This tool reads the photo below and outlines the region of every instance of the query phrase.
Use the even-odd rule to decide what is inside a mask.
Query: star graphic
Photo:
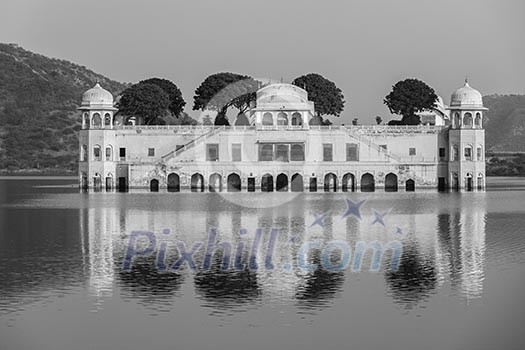
[[[389,213],[390,210],[388,210],[382,213],[380,213],[374,209],[373,208],[374,219],[370,226],[371,226],[377,223],[382,224],[380,225],[385,226],[384,220],[385,216]]]
[[[397,235],[404,235],[404,232],[403,232],[401,227],[397,226],[396,227],[396,231],[394,233]]]
[[[360,207],[364,204],[366,200],[362,200],[356,203],[351,200],[347,198],[346,197],[347,208],[346,212],[343,214],[341,218],[345,218],[351,215],[354,215],[357,219],[361,220]]]
[[[315,220],[314,221],[310,226],[311,227],[316,226],[314,225],[318,225],[321,227],[325,227],[325,225],[324,221],[326,217],[331,211],[332,210],[330,210],[326,212],[316,216]]]

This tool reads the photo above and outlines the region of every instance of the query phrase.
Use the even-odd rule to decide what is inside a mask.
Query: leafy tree
[[[352,121],[352,125],[358,125],[358,118],[354,118]]]
[[[164,116],[170,104],[170,100],[168,94],[161,88],[158,85],[145,83],[139,83],[133,85],[124,91],[117,105],[119,112],[127,116],[133,116],[140,120],[138,124],[143,123],[147,125],[163,123],[162,116]]]
[[[392,113],[402,115],[401,123],[389,122],[390,125],[398,124],[407,125],[417,125],[421,123],[420,117],[415,113],[435,107],[435,103],[438,97],[433,89],[423,82],[416,79],[405,79],[405,80],[397,82],[393,87],[392,91],[385,97],[384,102]]]
[[[219,126],[224,125],[228,126],[230,125],[229,121],[224,113],[220,112],[219,112],[216,117],[215,120],[214,125]]]
[[[186,103],[183,98],[180,89],[172,82],[166,79],[156,78],[151,78],[139,82],[139,84],[153,84],[158,86],[168,95],[170,102],[168,109],[174,116],[179,116],[183,110]]]
[[[172,116],[167,118],[166,117],[167,124],[172,125],[197,125],[198,123],[195,119],[191,118],[187,113],[183,112],[177,117]]]
[[[380,116],[376,116],[375,118],[377,125],[380,125],[382,122],[382,118]]]
[[[218,112],[214,125],[229,125],[226,117],[227,109],[233,106],[238,109],[242,113],[248,109],[256,97],[256,91],[258,90],[260,83],[251,77],[234,73],[225,72],[213,74],[207,77],[195,91],[193,110],[214,110]]]
[[[235,123],[236,126],[249,126],[250,124],[248,119],[244,113],[239,113],[237,116]]]
[[[344,108],[344,97],[341,90],[333,82],[318,74],[314,73],[309,73],[309,74],[298,77],[291,83],[297,86],[305,89],[308,93],[308,99],[314,102],[316,112],[318,116],[327,115],[340,116],[340,115]]]

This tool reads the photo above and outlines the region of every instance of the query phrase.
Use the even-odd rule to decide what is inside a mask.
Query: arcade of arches
[[[370,173],[365,173],[360,177],[359,186],[358,185],[357,177],[351,173],[346,173],[340,178],[335,174],[331,172],[318,177],[311,176],[306,190],[303,175],[299,173],[294,173],[290,178],[286,173],[281,173],[275,176],[268,173],[262,175],[259,180],[254,177],[248,177],[246,183],[246,188],[242,188],[242,181],[240,175],[236,173],[231,173],[226,176],[217,173],[213,173],[206,179],[204,175],[197,173],[192,174],[189,181],[189,187],[192,192],[215,192],[239,192],[243,191],[254,192],[259,188],[261,192],[271,192],[275,191],[284,192],[302,192],[304,191],[315,192],[321,187],[326,192],[354,192],[359,189],[362,192],[371,192],[375,191],[376,183],[376,177]],[[403,185],[403,189],[408,192],[415,191],[415,183],[414,179],[408,179],[403,183],[400,183],[397,175],[393,173],[388,173],[383,177],[384,189],[387,192],[397,192],[401,184]],[[181,180],[179,174],[175,173],[169,173],[166,183],[168,192],[181,192]],[[150,191],[155,192],[159,191],[159,179],[151,178],[149,184]]]

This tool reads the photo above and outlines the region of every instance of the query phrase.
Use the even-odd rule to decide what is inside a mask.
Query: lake
[[[302,349],[524,349],[525,303],[523,299],[525,280],[525,178],[488,178],[487,192],[455,193],[421,192],[325,193],[149,193],[145,190],[126,193],[79,193],[75,178],[5,178],[0,178],[0,349]],[[383,256],[371,248],[359,254],[359,244],[383,246]],[[231,253],[230,266],[224,266],[227,252]],[[216,249],[206,256],[204,248]],[[213,244],[206,246],[213,232]]]

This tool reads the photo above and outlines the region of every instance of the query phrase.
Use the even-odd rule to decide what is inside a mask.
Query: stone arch
[[[458,112],[455,112],[453,116],[453,128],[460,128],[461,126],[461,121],[460,116]]]
[[[303,177],[301,174],[297,173],[293,175],[292,174],[291,183],[291,191],[294,192],[303,192],[304,190],[304,186]]]
[[[337,176],[333,173],[327,173],[324,178],[324,191],[327,192],[336,192],[337,190]]]
[[[88,161],[88,146],[84,144],[81,149],[81,161]]]
[[[150,180],[150,192],[158,192],[159,190],[159,182],[156,178]]]
[[[113,146],[111,145],[107,145],[105,151],[105,157],[106,161],[112,161],[113,159]]]
[[[267,112],[263,114],[262,119],[262,125],[273,125],[273,117],[272,113],[268,112]]]
[[[279,112],[277,115],[277,125],[282,126],[287,126],[288,124],[288,118],[287,113],[283,112]]]
[[[168,176],[167,181],[167,186],[168,192],[180,192],[180,178],[178,174],[174,173],[170,173]]]
[[[239,175],[235,173],[232,173],[228,175],[227,180],[227,191],[230,192],[240,192],[241,190],[241,179]]]
[[[84,114],[83,112],[83,128],[89,128],[90,126],[90,122],[89,113],[85,112]]]
[[[273,177],[271,174],[267,173],[261,177],[261,191],[264,192],[273,192],[274,187],[273,184]]]
[[[388,192],[397,192],[398,190],[398,178],[396,174],[392,173],[388,173],[385,177],[385,191]]]
[[[482,128],[482,119],[481,114],[482,113],[478,112],[477,111],[475,119],[475,123],[474,123],[476,128]]]
[[[93,146],[93,160],[96,161],[101,161],[101,156],[102,158],[101,151],[101,146],[97,144]]]
[[[291,125],[296,126],[302,126],[303,122],[301,113],[297,112],[295,112],[292,114],[291,121]]]
[[[473,118],[471,113],[470,112],[466,112],[463,117],[463,127],[466,128],[472,128],[473,126]]]
[[[222,190],[222,177],[221,175],[217,173],[214,173],[210,175],[209,180],[209,191],[212,192],[221,192]]]
[[[104,118],[104,126],[108,126],[111,127],[112,125],[112,121],[111,114],[109,113],[105,113]]]
[[[93,114],[92,119],[91,125],[95,128],[100,128],[102,124],[102,120],[100,115],[98,112]]]
[[[355,190],[355,176],[351,173],[347,173],[343,176],[342,183],[342,191],[345,192],[354,192]]]
[[[375,181],[374,176],[370,173],[366,173],[362,175],[361,180],[361,191],[364,192],[374,192],[375,190]]]
[[[276,177],[276,191],[279,191],[284,192],[288,191],[288,177],[286,174],[282,173]]]
[[[191,177],[191,191],[194,192],[204,192],[204,178],[202,174],[198,173],[194,173]]]
[[[414,192],[415,190],[415,181],[412,179],[407,179],[405,183],[405,191],[408,192]]]
[[[478,190],[482,190],[484,186],[484,174],[480,172],[477,176],[477,188]]]

